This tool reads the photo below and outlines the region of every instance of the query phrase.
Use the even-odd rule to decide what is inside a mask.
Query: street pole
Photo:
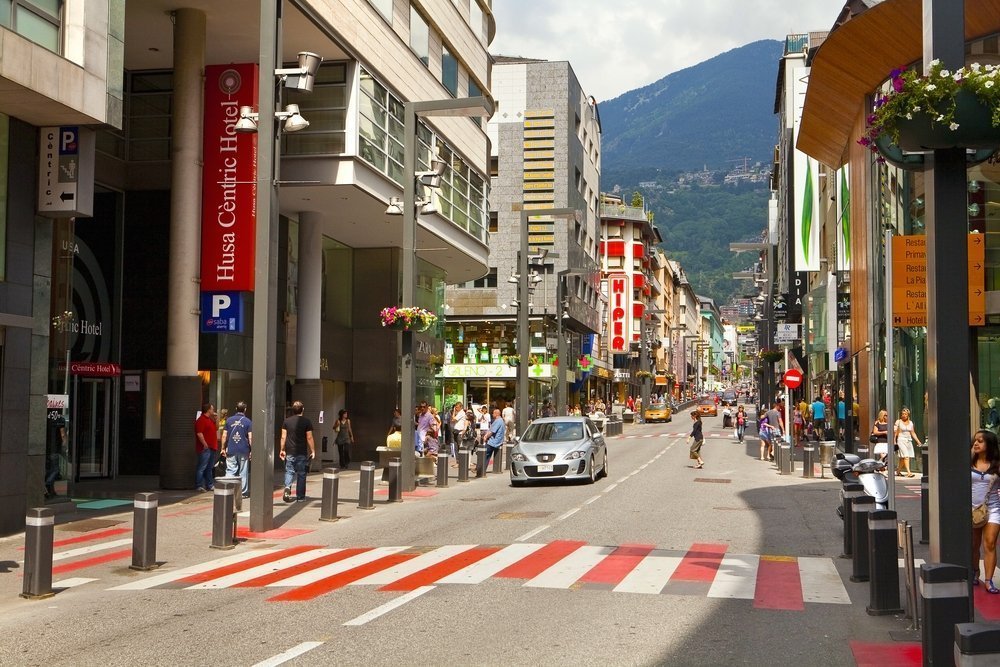
[[[889,431],[887,438],[888,455],[887,460],[888,494],[888,510],[895,511],[895,477],[894,470],[895,464],[893,450],[893,426],[895,422],[894,407],[895,400],[894,393],[895,386],[894,367],[894,327],[892,321],[893,298],[892,289],[892,230],[887,229],[884,234],[885,252],[885,274],[884,278],[885,300],[885,328],[886,408],[888,417]]]
[[[640,372],[642,372],[640,392],[641,397],[640,416],[640,422],[645,424],[645,416],[650,394],[649,378],[645,374],[650,372],[649,367],[649,357],[647,349],[647,334],[645,322],[645,312],[640,319]]]

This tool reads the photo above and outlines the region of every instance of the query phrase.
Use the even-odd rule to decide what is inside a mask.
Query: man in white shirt
[[[511,442],[514,435],[515,423],[515,412],[513,406],[513,400],[505,405],[502,411],[502,416],[506,429],[506,442]]]

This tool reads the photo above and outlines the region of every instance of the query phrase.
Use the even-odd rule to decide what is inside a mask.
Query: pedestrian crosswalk
[[[802,610],[809,604],[851,604],[845,585],[831,558],[743,554],[730,553],[725,544],[693,544],[686,550],[659,549],[653,545],[629,544],[618,546],[590,545],[580,541],[559,540],[546,543],[518,543],[507,545],[456,544],[429,547],[395,546],[345,548],[316,545],[258,548],[171,571],[146,576],[108,589],[116,591],[143,591],[157,589],[209,590],[259,588],[274,592],[267,600],[275,602],[299,602],[314,599],[348,586],[407,593],[430,586],[479,585],[491,580],[518,580],[525,588],[567,590],[590,589],[641,595],[699,595],[710,598],[752,601],[755,608]]]

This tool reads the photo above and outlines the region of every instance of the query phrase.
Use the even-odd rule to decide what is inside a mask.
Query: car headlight
[[[521,462],[528,461],[527,457],[523,454],[519,452],[516,452],[511,454],[511,460]]]
[[[586,451],[573,451],[566,455],[564,458],[568,460],[573,460],[582,458],[586,457],[587,453]]]

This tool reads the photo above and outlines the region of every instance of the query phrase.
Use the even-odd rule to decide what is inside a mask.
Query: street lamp
[[[532,216],[567,217],[579,218],[580,211],[573,208],[529,208],[530,204],[513,204],[513,210],[520,210],[520,249],[518,259],[518,274],[520,278],[518,289],[518,300],[519,306],[517,316],[518,332],[517,336],[520,361],[517,368],[517,406],[516,410],[517,434],[523,434],[528,424],[528,395],[529,391],[528,376],[528,365],[530,358],[530,344],[528,295],[529,291],[528,258],[529,246],[528,219]],[[565,363],[560,356],[560,364]]]
[[[402,290],[401,299],[403,307],[414,307],[416,275],[417,184],[434,188],[434,174],[439,178],[447,165],[432,162],[430,172],[416,172],[416,137],[418,117],[433,116],[491,116],[494,109],[493,101],[486,97],[476,97],[404,102],[403,200],[401,204],[403,220],[402,259]],[[415,372],[413,354],[413,331],[405,328],[401,333],[401,393],[400,408],[403,422],[400,457],[400,473],[402,477],[402,491],[412,491],[415,487],[415,450],[413,420],[415,401]],[[427,202],[421,201],[422,212],[425,212]]]
[[[578,276],[589,275],[588,273],[577,269],[566,269],[557,272],[556,299],[557,339],[557,355],[558,365],[556,369],[556,379],[554,396],[555,406],[557,413],[565,402],[565,374],[569,367],[568,356],[563,327],[563,319],[570,317],[563,304],[565,297],[565,280],[570,276]]]

